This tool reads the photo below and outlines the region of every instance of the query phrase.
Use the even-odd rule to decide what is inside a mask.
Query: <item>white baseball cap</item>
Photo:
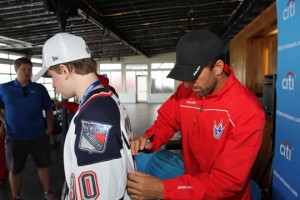
[[[58,33],[46,41],[43,47],[42,53],[43,61],[43,66],[41,70],[34,76],[30,79],[34,82],[36,81],[45,74],[50,67],[57,64],[64,63],[85,58],[91,58],[91,54],[89,49],[87,45],[83,39],[81,37],[77,36],[67,33]]]

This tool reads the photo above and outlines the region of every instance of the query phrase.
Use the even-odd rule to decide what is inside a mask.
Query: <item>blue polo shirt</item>
[[[23,91],[22,86],[15,80],[0,85],[0,105],[3,105],[5,108],[5,115],[6,131],[7,137],[17,140],[30,140],[40,136],[45,133],[45,128],[46,124],[43,115],[43,110],[47,110],[51,109],[52,102],[47,90],[43,85],[37,83],[31,82],[26,86],[26,91]]]

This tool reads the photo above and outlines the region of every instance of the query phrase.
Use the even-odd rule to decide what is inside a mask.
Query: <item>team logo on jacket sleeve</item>
[[[213,133],[215,138],[219,140],[220,139],[224,129],[225,129],[225,125],[223,128],[222,119],[217,126],[217,122],[215,120],[214,122],[214,126]]]
[[[79,148],[84,151],[88,151],[90,153],[101,153],[105,152],[108,138],[112,125],[82,120],[82,128],[79,143]]]

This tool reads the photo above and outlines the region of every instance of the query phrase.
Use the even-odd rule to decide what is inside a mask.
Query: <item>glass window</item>
[[[38,73],[41,69],[41,67],[39,67],[33,66],[32,69],[32,74],[34,75]]]
[[[9,54],[8,57],[10,60],[15,60],[19,58],[23,57],[23,55],[11,54]]]
[[[117,72],[111,72],[110,79],[109,77],[110,82],[110,86],[111,84],[115,89],[117,93],[121,92],[122,90],[122,83],[121,79],[122,81],[121,71]]]
[[[11,76],[6,74],[0,74],[0,84],[5,83],[11,81]]]
[[[52,91],[54,91],[54,89],[52,85],[53,84],[47,84],[49,83],[43,85],[45,86],[47,90]]]
[[[33,63],[37,63],[42,64],[42,59],[38,58],[31,58],[31,62]]]
[[[162,81],[162,71],[151,71],[151,93],[162,93],[163,90],[161,89],[163,88]]]
[[[126,93],[135,93],[136,91],[136,76],[134,71],[127,71],[126,74]]]
[[[0,52],[0,58],[4,59],[8,59],[8,53]]]
[[[152,63],[151,66],[151,93],[155,94],[156,93],[173,93],[174,91],[174,80],[172,79],[166,78],[170,71],[174,66],[174,63]]]
[[[100,64],[100,70],[101,74],[105,76],[109,79],[109,83],[116,91],[118,93],[122,92],[122,79],[121,64]]]
[[[1,64],[0,62],[0,73],[4,73],[9,74],[11,73],[11,66],[8,64]]]
[[[152,63],[151,65],[151,69],[172,69],[174,67],[174,63]]]
[[[136,83],[137,79],[136,76],[141,75],[147,76],[148,74],[148,65],[146,64],[126,64],[126,92],[129,93],[134,93],[138,92],[136,90],[137,86]]]
[[[57,97],[56,97],[54,92],[50,91],[48,91],[49,95],[51,99],[57,99]],[[59,98],[58,101],[61,101]]]
[[[167,76],[170,72],[171,71],[165,71],[161,72],[163,73],[162,77],[163,81],[162,84],[163,82],[163,93],[173,93],[174,91],[174,79],[166,78]]]
[[[121,64],[100,64],[100,71],[105,70],[121,70]]]
[[[10,64],[11,70],[11,74],[17,75],[16,74],[16,73],[13,63],[11,66]]]
[[[52,85],[52,78],[48,77],[46,78],[42,77],[42,79],[44,82],[45,83],[51,83]]]
[[[109,79],[109,85],[113,87],[116,91],[118,93],[122,91],[122,84],[121,71],[115,71],[111,72],[105,72],[101,74],[105,76]]]
[[[147,70],[148,68],[147,64],[126,64],[126,70]]]

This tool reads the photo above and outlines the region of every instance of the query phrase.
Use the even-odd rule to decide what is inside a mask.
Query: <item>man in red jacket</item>
[[[265,120],[265,114],[255,95],[235,78],[234,73],[222,58],[222,52],[223,42],[214,34],[205,30],[189,32],[179,40],[176,51],[176,64],[167,77],[182,81],[177,90],[158,110],[158,116],[152,127],[142,135],[138,136],[131,141],[132,154],[137,155],[139,151],[149,150],[154,152],[169,141],[177,131],[181,131],[183,156],[185,170],[185,174],[171,179],[161,180],[150,175],[139,172],[128,174],[128,191],[133,199],[213,199],[250,200],[250,179],[249,174],[255,160],[261,144]]]

